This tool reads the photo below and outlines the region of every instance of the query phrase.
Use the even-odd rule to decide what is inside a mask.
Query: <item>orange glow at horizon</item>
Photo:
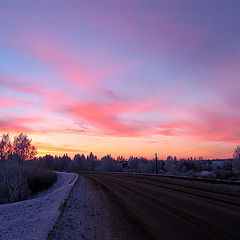
[[[125,158],[129,158],[130,156],[139,157],[146,157],[152,160],[157,152],[159,159],[166,159],[169,155],[179,157],[177,158],[197,157],[195,158],[202,157],[206,159],[227,158],[231,158],[235,147],[236,146],[230,143],[216,142],[215,143],[211,142],[199,143],[197,140],[193,142],[192,138],[184,139],[184,144],[182,138],[172,141],[168,139],[172,137],[167,137],[164,139],[156,141],[152,139],[144,138],[145,139],[134,138],[128,139],[130,138],[97,137],[99,138],[85,136],[82,142],[83,143],[75,144],[71,142],[67,145],[63,142],[59,141],[54,144],[50,141],[49,144],[37,142],[35,145],[38,151],[38,156],[43,156],[47,154],[61,156],[65,154],[73,158],[76,153],[87,155],[91,152],[99,158],[109,154],[116,158],[119,156],[123,156]],[[64,135],[60,135],[58,139],[59,139]],[[34,139],[38,139],[36,135]]]

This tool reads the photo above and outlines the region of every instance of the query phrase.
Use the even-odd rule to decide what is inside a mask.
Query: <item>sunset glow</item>
[[[181,0],[160,1],[138,0],[101,1],[55,0],[32,1],[28,0],[10,0],[0,2],[0,133],[10,132],[11,136],[23,132],[31,138],[38,151],[38,155],[52,154],[59,155],[67,153],[71,156],[77,153],[87,154],[92,152],[100,157],[110,153],[115,157],[121,155],[128,157],[129,155],[152,157],[158,152],[160,158],[165,158],[169,155],[180,157],[189,157],[224,158],[231,157],[235,146],[240,143],[240,17],[240,1],[206,0],[197,1]]]

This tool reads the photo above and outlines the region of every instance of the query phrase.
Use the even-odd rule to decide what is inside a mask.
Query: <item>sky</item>
[[[23,131],[32,139],[32,143],[37,147],[39,155],[52,154],[60,155],[67,153],[71,156],[78,152],[85,154],[92,152],[100,156],[111,153],[114,157],[121,155],[127,157],[131,155],[153,157],[156,152],[162,159],[171,154],[180,157],[192,156],[210,158],[223,158],[232,157],[235,146],[240,143],[240,16],[240,1],[232,0],[103,0],[44,0],[40,1],[26,0],[9,0],[0,2],[0,134],[8,132],[13,136]]]

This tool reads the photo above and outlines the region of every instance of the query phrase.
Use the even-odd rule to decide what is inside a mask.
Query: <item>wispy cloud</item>
[[[146,152],[155,151],[151,144],[167,141],[170,146],[180,139],[184,142],[187,137],[198,143],[209,141],[222,141],[235,144],[239,141],[240,131],[239,95],[240,81],[240,53],[239,48],[240,36],[238,24],[240,5],[236,2],[226,3],[215,0],[210,2],[202,1],[197,5],[188,1],[123,1],[87,2],[86,1],[67,1],[39,1],[34,4],[28,2],[6,1],[0,2],[0,27],[2,31],[0,42],[0,50],[5,49],[0,57],[0,132],[25,132],[40,137],[47,136],[64,136],[60,145],[53,145],[53,151],[62,149],[74,151],[75,147],[63,148],[67,137],[71,136],[81,149],[81,138],[91,146],[91,137],[99,136],[110,142],[114,138],[118,138],[119,146],[125,146],[124,140],[128,139],[138,146],[142,146],[140,142],[146,142]],[[39,145],[40,148],[47,150],[47,146]],[[149,137],[152,141],[144,141]],[[115,149],[115,143],[110,148]]]

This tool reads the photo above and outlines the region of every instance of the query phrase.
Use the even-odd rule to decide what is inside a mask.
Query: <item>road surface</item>
[[[240,239],[240,186],[232,186],[217,184],[204,183],[196,181],[169,178],[157,176],[152,176],[133,174],[101,173],[83,173],[74,187],[71,196],[54,229],[48,240],[82,240],[86,239],[93,240],[152,240],[156,239],[163,240],[190,240],[236,239]]]
[[[96,184],[106,197],[114,200],[121,212],[126,217],[128,224],[131,223],[133,228],[137,229],[139,236],[131,239],[197,239],[240,239],[240,192],[236,191],[227,193],[223,191],[209,188],[206,189],[179,182],[176,180],[168,183],[161,178],[148,176],[125,174],[84,174],[83,176]],[[117,217],[115,222],[117,225]]]

